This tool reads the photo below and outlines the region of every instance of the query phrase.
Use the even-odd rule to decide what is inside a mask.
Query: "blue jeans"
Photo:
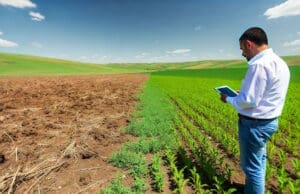
[[[278,125],[278,119],[275,119],[266,121],[250,120],[239,118],[238,127],[239,125],[239,136],[240,154],[241,166],[246,175],[246,179],[244,191],[244,194],[263,194],[265,185],[266,162],[267,158],[266,149],[266,143],[273,133],[277,131]]]

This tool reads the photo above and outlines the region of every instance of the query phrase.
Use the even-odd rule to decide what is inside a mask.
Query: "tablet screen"
[[[230,88],[231,87],[225,86],[221,86],[216,88],[215,89],[220,93],[222,93],[230,97],[233,97],[238,95],[239,94]]]

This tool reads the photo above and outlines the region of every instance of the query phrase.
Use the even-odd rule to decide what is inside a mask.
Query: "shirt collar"
[[[250,65],[251,65],[257,60],[261,58],[266,55],[271,54],[269,53],[273,53],[273,52],[272,48],[267,48],[269,49],[266,49],[262,51],[253,57],[248,63]]]

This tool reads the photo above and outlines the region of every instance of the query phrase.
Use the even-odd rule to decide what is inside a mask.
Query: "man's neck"
[[[256,47],[255,54],[256,55],[261,52],[267,49],[268,49],[268,45],[263,44],[263,45]]]
[[[268,49],[268,45],[264,45],[258,46],[257,45],[253,48],[252,52],[252,56],[249,58],[247,58],[247,61],[249,61],[254,57],[261,52],[262,52],[267,49]]]

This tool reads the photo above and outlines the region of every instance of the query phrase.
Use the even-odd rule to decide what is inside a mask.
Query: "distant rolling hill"
[[[239,68],[246,67],[246,60],[213,60],[199,61],[175,63],[146,63],[102,64],[94,64],[70,61],[57,59],[33,56],[26,55],[10,54],[4,53],[0,53],[0,76],[38,76],[61,75],[77,75],[100,74],[132,73],[143,73],[157,71],[177,69],[192,69],[215,68]],[[293,56],[283,57],[288,64],[292,66],[296,65],[300,65],[300,55],[298,56]]]

